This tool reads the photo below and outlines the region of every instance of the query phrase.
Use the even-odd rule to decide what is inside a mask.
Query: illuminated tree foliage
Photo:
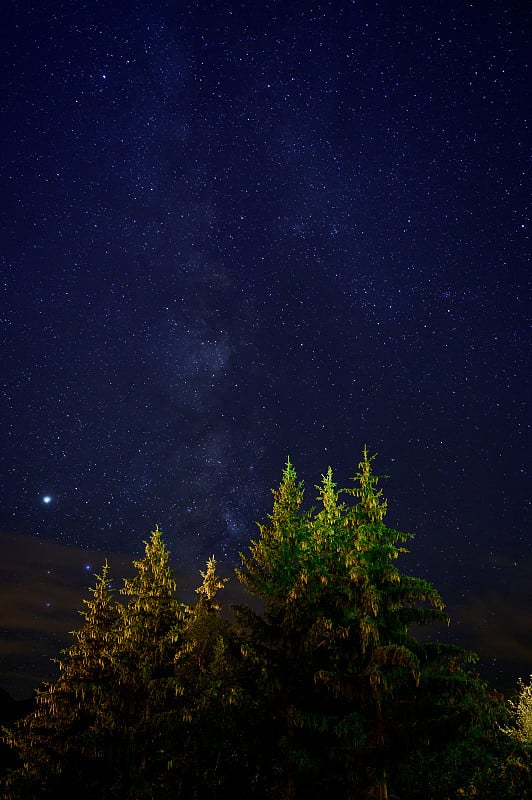
[[[310,757],[309,749],[295,736],[298,722],[313,694],[311,665],[305,639],[308,629],[308,609],[307,575],[303,568],[302,560],[308,537],[308,515],[301,511],[303,484],[298,482],[293,465],[288,460],[279,488],[273,491],[274,501],[269,523],[259,525],[260,538],[250,543],[250,556],[242,555],[242,568],[237,570],[237,575],[250,595],[265,601],[264,613],[260,614],[245,605],[235,608],[237,618],[247,633],[243,638],[242,651],[257,679],[257,695],[263,697],[261,728],[264,737],[263,750],[266,760],[260,766],[263,781],[273,782],[273,787],[288,798],[295,795],[296,777]],[[275,754],[272,765],[267,754]]]
[[[506,727],[503,731],[513,738],[527,745],[532,746],[532,674],[530,677],[530,683],[526,684],[522,679],[518,679],[518,696],[516,700],[509,701],[509,706],[511,711],[513,723],[511,727]]]
[[[180,747],[180,697],[182,690],[175,676],[174,659],[179,643],[187,608],[175,598],[176,583],[169,561],[169,552],[163,540],[161,532],[157,526],[145,544],[145,557],[132,563],[137,572],[132,578],[126,579],[120,593],[126,601],[118,604],[117,646],[114,661],[119,687],[114,700],[113,734],[116,747],[114,759],[115,778],[122,798],[151,798],[157,791],[162,792],[172,779],[173,752]]]
[[[86,607],[82,614],[86,624],[80,629],[73,632],[74,642],[59,661],[60,677],[38,692],[36,710],[7,733],[6,739],[19,753],[24,766],[9,778],[5,791],[7,798],[28,798],[59,795],[70,787],[80,797],[88,796],[107,777],[110,742],[106,732],[110,728],[109,709],[109,697],[116,685],[116,678],[113,664],[116,625],[118,616],[110,586],[109,567],[106,563],[91,592],[92,598],[83,601]]]
[[[239,648],[230,622],[221,616],[218,594],[228,579],[219,577],[216,570],[216,562],[213,556],[208,560],[206,571],[201,573],[203,581],[196,591],[198,598],[194,606],[189,610],[183,632],[182,645],[176,653],[175,660],[176,674],[183,689],[182,702],[182,716],[185,733],[182,751],[176,755],[181,761],[180,776],[175,798],[204,797],[233,797],[241,790],[249,770],[245,732],[249,723],[248,715],[249,699],[245,692]]]
[[[260,683],[276,725],[274,740],[279,742],[278,765],[279,795],[289,799],[304,791],[320,797],[320,776],[336,774],[339,784],[336,791],[356,795],[363,786],[368,797],[387,798],[387,759],[396,710],[404,692],[410,693],[421,681],[425,664],[434,657],[427,645],[420,644],[409,632],[410,626],[447,620],[440,595],[429,582],[401,574],[394,563],[409,537],[384,525],[386,508],[366,450],[351,488],[338,491],[330,468],[318,488],[318,508],[302,512],[303,488],[290,461],[286,466],[279,489],[274,492],[274,506],[268,524],[259,526],[260,537],[251,543],[249,555],[242,555],[242,568],[237,572],[249,593],[266,602],[262,616],[245,607],[237,609],[238,619],[250,634],[246,652],[251,661],[260,664]],[[340,500],[340,494],[359,500],[353,505]]]

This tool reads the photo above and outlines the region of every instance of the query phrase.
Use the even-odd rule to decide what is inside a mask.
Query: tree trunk
[[[388,800],[385,752],[385,739],[384,720],[382,710],[379,704],[375,705],[375,719],[373,740],[370,744],[370,751],[371,755],[367,789],[365,795],[368,800]]]
[[[294,714],[295,710],[293,704],[286,701],[286,752],[284,762],[284,784],[282,794],[282,800],[294,800],[296,795],[295,765],[292,756],[292,752],[295,734]]]

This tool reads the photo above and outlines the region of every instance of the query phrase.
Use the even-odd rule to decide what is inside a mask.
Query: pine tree
[[[294,467],[288,458],[279,488],[272,491],[274,498],[272,514],[268,516],[271,524],[259,524],[260,538],[249,543],[250,556],[241,555],[243,569],[237,569],[237,575],[250,595],[267,599],[267,615],[285,614],[285,604],[299,568],[299,553],[304,532],[303,516],[300,509],[304,494],[303,482],[298,482]]]
[[[301,509],[304,496],[304,484],[298,481],[295,469],[288,459],[278,490],[273,490],[273,509],[268,523],[259,525],[260,538],[251,542],[249,555],[242,554],[242,567],[236,572],[249,594],[265,602],[264,612],[260,614],[246,606],[235,607],[235,613],[243,631],[243,650],[250,668],[254,668],[258,685],[257,694],[263,698],[262,716],[263,752],[274,753],[273,775],[266,760],[258,766],[266,781],[272,781],[278,797],[292,798],[307,776],[318,774],[320,763],[313,758],[312,744],[305,735],[324,722],[323,718],[317,719],[313,702],[315,695],[311,643],[315,618],[315,594],[321,595],[313,580],[319,553],[312,548],[310,513]]]
[[[74,642],[64,653],[59,662],[60,676],[37,693],[37,706],[34,712],[19,722],[14,729],[6,732],[6,741],[18,751],[23,763],[23,767],[11,775],[6,786],[6,798],[59,797],[75,792],[79,798],[89,797],[95,788],[105,780],[109,766],[107,758],[109,743],[107,733],[109,729],[113,689],[116,685],[113,658],[117,614],[110,585],[109,567],[106,561],[101,575],[96,576],[96,586],[90,589],[92,597],[83,601],[86,607],[81,613],[85,621],[83,627],[73,632]]]
[[[176,673],[184,691],[183,698],[183,720],[186,732],[182,761],[183,766],[176,798],[231,798],[243,791],[249,776],[248,741],[242,734],[244,730],[252,730],[254,721],[249,714],[251,698],[245,692],[245,680],[237,641],[231,623],[220,615],[221,607],[217,595],[228,579],[218,577],[215,558],[211,557],[207,562],[206,571],[200,573],[204,580],[196,590],[198,597],[196,604],[189,611],[183,632],[182,643],[176,657]]]
[[[350,579],[350,588],[347,607],[354,611],[353,624],[346,639],[355,646],[346,660],[341,662],[341,670],[363,713],[367,735],[364,759],[367,765],[366,793],[368,797],[384,800],[388,797],[386,756],[390,745],[387,740],[396,702],[402,690],[409,691],[420,682],[422,670],[422,659],[426,659],[427,647],[419,643],[409,632],[410,626],[448,621],[440,595],[432,585],[426,581],[402,574],[394,564],[398,556],[406,551],[403,545],[411,536],[387,527],[384,523],[387,505],[378,486],[379,478],[372,473],[371,460],[365,447],[355,480],[355,487],[345,491],[360,501],[346,513],[346,527],[354,535],[344,555]]]
[[[422,680],[414,702],[403,707],[401,738],[410,742],[408,747],[394,748],[391,770],[394,787],[398,796],[419,800],[460,797],[469,800],[521,800],[532,796],[532,754],[530,745],[517,734],[515,712],[518,702],[505,700],[504,695],[490,688],[486,682],[465,663],[461,663],[460,652],[446,670],[442,669],[439,681],[432,676],[426,683]]]
[[[124,800],[158,797],[163,797],[175,780],[175,756],[182,748],[181,704],[180,699],[183,690],[175,676],[174,662],[187,610],[175,597],[176,583],[169,561],[169,554],[160,531],[157,525],[145,547],[145,557],[132,563],[138,572],[131,578],[125,579],[121,592],[127,602],[118,604],[117,646],[115,663],[120,683],[113,731],[117,745],[115,782]]]
[[[322,509],[315,517],[316,533],[319,541],[324,541],[324,526],[329,529],[325,541],[334,541],[336,554],[327,579],[333,610],[329,623],[329,646],[324,653],[328,666],[316,675],[341,703],[345,714],[338,722],[338,730],[350,734],[344,739],[346,768],[352,777],[351,793],[358,795],[357,783],[364,788],[365,796],[382,800],[388,796],[387,781],[388,763],[398,742],[408,742],[412,749],[416,744],[416,721],[412,720],[407,737],[402,722],[406,707],[417,709],[417,697],[427,697],[429,685],[446,695],[450,705],[440,713],[448,717],[450,708],[456,698],[456,685],[449,667],[452,661],[466,664],[474,657],[460,648],[436,642],[421,642],[411,634],[411,628],[438,623],[449,624],[443,602],[437,590],[428,582],[402,573],[394,563],[405,550],[404,544],[412,536],[387,527],[383,521],[388,507],[378,486],[380,478],[372,473],[372,460],[365,449],[352,488],[336,492],[330,469],[319,490]],[[364,730],[365,742],[358,752],[348,744],[353,731]],[[340,493],[357,498],[358,502],[352,507],[338,501]]]

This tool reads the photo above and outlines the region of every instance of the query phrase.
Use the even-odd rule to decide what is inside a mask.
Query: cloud
[[[468,604],[460,609],[459,613],[463,631],[467,631],[467,638],[471,642],[470,647],[478,652],[482,658],[492,658],[510,661],[529,667],[532,663],[532,633],[530,621],[530,598],[524,595],[520,598],[514,590],[511,595],[495,590],[487,590],[481,594],[472,597]]]
[[[516,677],[529,675],[532,659],[532,629],[530,621],[530,609],[532,605],[532,591],[529,577],[532,570],[532,559],[524,559],[518,562],[501,555],[495,555],[484,561],[481,576],[478,564],[470,570],[470,592],[462,603],[450,602],[449,609],[452,619],[451,632],[455,632],[462,644],[480,655],[480,664],[500,664],[501,670]],[[491,580],[487,580],[486,571],[491,575]],[[513,579],[509,582],[508,575],[513,575]]]

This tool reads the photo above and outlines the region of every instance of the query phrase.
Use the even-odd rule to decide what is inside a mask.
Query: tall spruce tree
[[[198,598],[194,606],[189,610],[183,632],[182,642],[175,660],[176,674],[183,689],[183,720],[185,733],[184,748],[181,754],[181,775],[175,798],[230,798],[243,790],[248,772],[246,752],[248,743],[242,740],[243,723],[247,710],[247,698],[243,690],[241,662],[231,624],[220,615],[221,607],[217,595],[228,579],[218,577],[215,558],[211,557],[207,562],[207,569],[201,573],[203,581],[196,591]]]
[[[243,649],[249,668],[255,671],[258,684],[258,695],[263,698],[261,728],[265,758],[257,767],[263,782],[271,784],[278,797],[293,798],[302,775],[310,771],[310,754],[302,737],[298,735],[298,719],[307,706],[312,675],[305,641],[308,629],[306,598],[308,589],[302,554],[309,537],[309,515],[300,510],[304,494],[303,482],[298,482],[295,469],[288,459],[278,490],[273,490],[273,509],[268,523],[259,525],[260,538],[251,542],[249,555],[241,554],[243,568],[237,569],[237,575],[249,594],[265,602],[264,613],[259,613],[247,606],[235,606],[235,614],[242,628],[250,634],[244,638]],[[273,753],[273,764],[267,763]]]
[[[106,562],[100,575],[96,576],[96,586],[90,589],[91,598],[83,601],[86,607],[81,613],[85,621],[82,627],[72,633],[74,641],[59,660],[60,676],[37,693],[35,711],[23,719],[12,729],[6,732],[5,739],[20,755],[23,765],[8,778],[4,789],[6,798],[61,797],[76,796],[81,798],[92,797],[95,791],[107,782],[110,748],[109,731],[112,726],[113,707],[117,685],[117,678],[113,663],[115,645],[117,613],[110,584],[109,566]]]
[[[182,688],[175,676],[174,659],[179,646],[187,608],[175,597],[176,583],[169,561],[169,552],[163,540],[161,532],[157,525],[145,547],[145,557],[132,563],[138,572],[131,578],[126,579],[120,592],[126,601],[118,605],[117,644],[115,663],[121,688],[117,697],[114,733],[117,744],[115,782],[124,800],[163,797],[170,793],[175,779],[175,753],[182,749],[181,702]]]
[[[364,447],[363,458],[354,479],[355,486],[343,492],[358,499],[358,503],[344,510],[343,516],[344,530],[348,535],[338,567],[341,583],[347,578],[343,618],[339,628],[343,641],[339,658],[334,659],[338,670],[337,686],[339,696],[352,697],[352,705],[360,711],[364,720],[366,742],[361,755],[365,773],[362,777],[366,797],[378,800],[387,800],[387,762],[397,703],[403,695],[419,683],[427,650],[410,632],[412,624],[421,625],[448,621],[440,595],[429,582],[401,573],[394,562],[406,549],[402,546],[411,536],[387,527],[384,522],[387,505],[378,486],[379,478],[372,473],[372,460]]]

